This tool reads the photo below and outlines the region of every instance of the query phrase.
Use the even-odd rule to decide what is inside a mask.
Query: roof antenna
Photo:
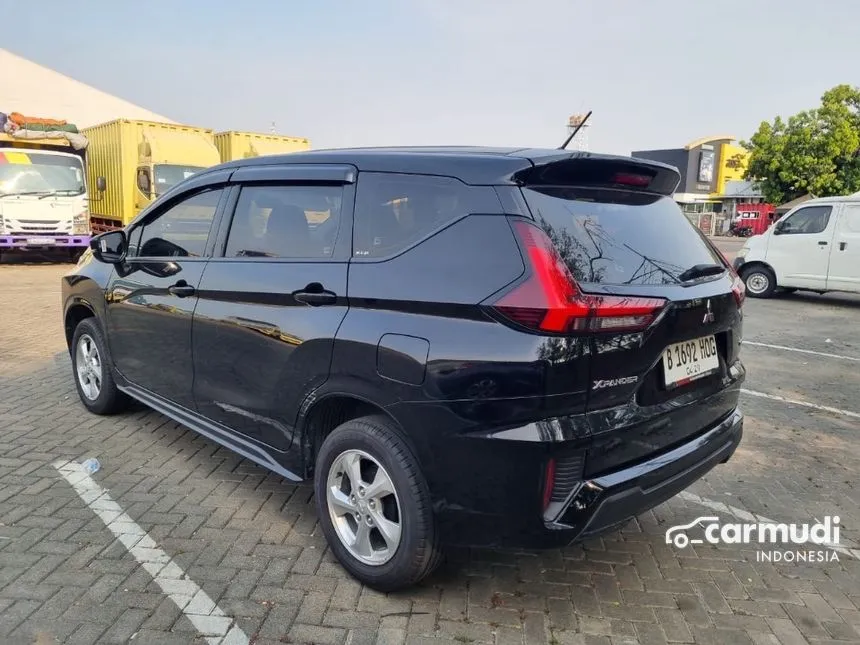
[[[589,119],[592,113],[592,110],[589,110],[585,116],[567,138],[564,142],[558,149],[563,151],[567,146]]]

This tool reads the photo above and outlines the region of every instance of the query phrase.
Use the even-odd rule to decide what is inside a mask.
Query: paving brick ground
[[[800,565],[756,562],[754,550],[727,545],[677,549],[664,543],[665,528],[712,512],[679,496],[606,538],[566,549],[546,552],[454,552],[443,569],[419,589],[387,597],[360,587],[336,564],[318,530],[310,488],[277,478],[142,406],[114,419],[87,415],[77,401],[59,319],[59,277],[68,266],[0,265],[0,643],[90,643],[181,644],[203,642],[194,628],[53,468],[53,460],[98,456],[103,468],[94,476],[121,506],[258,645],[279,643],[390,644],[435,642],[512,644],[815,643],[860,643],[860,562],[842,555],[839,562]],[[841,515],[844,539],[860,539],[860,424],[857,419],[745,396],[748,419],[745,442],[733,460],[690,489],[694,494],[782,521],[806,522],[829,513]],[[746,338],[860,356],[856,335],[860,300],[799,296],[747,306]],[[860,412],[858,364],[749,346],[745,351],[750,389]]]

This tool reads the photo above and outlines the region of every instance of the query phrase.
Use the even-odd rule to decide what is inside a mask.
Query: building
[[[722,198],[731,182],[739,182],[743,180],[749,155],[745,149],[736,143],[736,138],[728,135],[707,137],[693,141],[681,148],[633,151],[631,156],[662,162],[676,167],[681,175],[681,181],[675,194],[675,198],[685,211],[690,213],[721,212]]]
[[[57,72],[20,57],[6,50],[0,49],[0,112],[17,112],[30,116],[61,119],[82,128],[120,118],[176,123],[171,119],[87,85]]]

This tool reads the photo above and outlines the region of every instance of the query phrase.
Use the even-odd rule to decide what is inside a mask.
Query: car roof
[[[833,203],[854,202],[860,202],[860,192],[847,195],[826,197],[815,198],[799,203],[793,210],[804,206],[817,205],[824,205]]]
[[[216,166],[210,170],[270,165],[293,164],[347,164],[355,166],[361,172],[389,172],[440,175],[456,177],[469,184],[488,185],[513,183],[513,175],[534,166],[577,157],[632,162],[634,158],[557,149],[501,147],[463,146],[404,146],[400,147],[369,147],[314,150],[241,159]],[[648,160],[635,159],[636,162],[666,168],[670,166]]]

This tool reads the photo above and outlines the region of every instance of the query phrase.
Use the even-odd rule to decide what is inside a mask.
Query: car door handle
[[[826,241],[820,241],[819,240],[818,245],[823,246],[825,246],[829,243]]]
[[[839,248],[841,252],[845,250],[847,246],[847,242],[840,242]]]
[[[293,293],[293,297],[299,302],[313,306],[317,306],[329,304],[333,304],[337,301],[337,297],[335,293],[325,290],[320,283],[311,283],[303,289]]]
[[[196,289],[192,286],[187,284],[184,280],[179,280],[176,284],[172,285],[167,289],[169,293],[178,297],[188,297],[194,295]]]

